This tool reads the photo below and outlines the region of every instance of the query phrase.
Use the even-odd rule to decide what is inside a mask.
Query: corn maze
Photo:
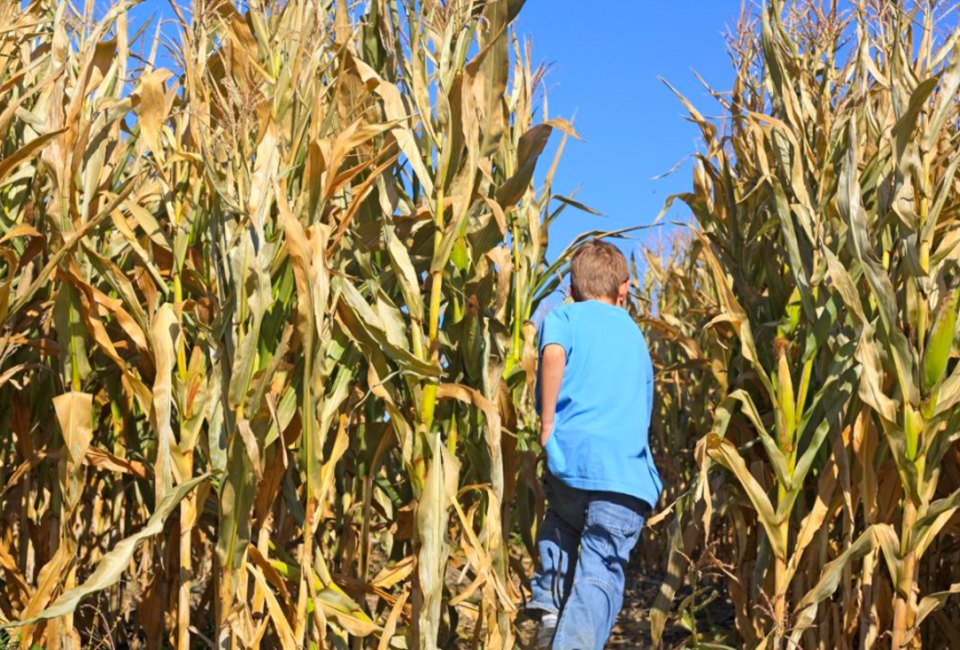
[[[592,231],[548,259],[549,227],[568,212],[591,210],[552,187],[566,141],[579,136],[569,121],[550,115],[535,52],[513,26],[524,0],[251,0],[241,9],[224,0],[191,0],[163,30],[132,23],[129,0],[79,7],[51,0],[0,3],[0,648],[514,648],[526,643],[517,630],[543,497],[538,485],[535,311],[561,287],[568,257]],[[668,200],[691,216],[691,227],[675,227],[671,246],[637,256],[631,310],[648,337],[658,376],[652,443],[668,489],[638,550],[638,566],[662,583],[644,624],[654,645],[684,621],[688,647],[815,648],[960,648],[960,458],[960,350],[956,343],[960,261],[960,35],[949,7],[927,2],[772,0],[746,11],[728,40],[734,88],[716,92],[709,116],[677,94],[702,136],[689,191]],[[733,610],[730,626],[708,625],[705,608],[719,598]]]

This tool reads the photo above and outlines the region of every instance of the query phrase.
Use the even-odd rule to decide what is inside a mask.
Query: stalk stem
[[[789,586],[787,579],[787,561],[785,557],[775,556],[774,579],[774,621],[777,640],[774,645],[780,647],[780,638],[784,633],[786,628],[787,596],[787,590]],[[776,525],[781,548],[788,549],[789,529],[789,515]],[[788,497],[786,486],[778,485],[778,504],[785,502]]]
[[[428,341],[427,352],[433,361],[439,361],[439,344],[438,335],[443,275],[442,266],[430,273],[430,295],[428,317]],[[437,191],[435,214],[434,259],[439,256],[442,243],[445,220],[444,215],[445,194],[442,180],[446,177],[446,165],[441,162],[442,172],[438,177],[439,181]],[[437,393],[437,380],[430,380],[424,390],[423,406],[421,415],[422,433],[427,433],[432,429],[434,418]],[[425,474],[425,465],[421,463],[416,463],[416,471],[421,484]]]
[[[191,539],[192,523],[195,517],[196,505],[193,496],[187,496],[180,504],[179,577],[180,583],[178,597],[178,621],[177,646],[179,650],[190,650],[190,595],[192,587],[192,568]],[[186,478],[192,477],[192,452],[186,462],[187,469]]]
[[[917,516],[917,505],[909,494],[905,498],[905,503],[901,531],[901,554],[903,558],[902,569],[897,581],[893,628],[892,633],[892,650],[898,650],[906,646],[905,641],[908,631],[912,627],[914,591],[917,570],[916,555],[916,550],[912,548],[912,532]]]

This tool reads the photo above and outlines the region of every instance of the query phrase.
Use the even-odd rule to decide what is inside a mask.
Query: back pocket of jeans
[[[589,506],[587,524],[599,526],[622,537],[632,537],[638,533],[643,523],[643,517],[634,509],[621,504],[608,501],[595,501]]]

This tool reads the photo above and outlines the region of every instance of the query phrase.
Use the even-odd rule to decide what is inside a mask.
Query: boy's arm
[[[545,446],[553,430],[557,401],[564,373],[566,353],[563,346],[558,344],[548,344],[543,348],[540,369],[541,427],[540,440],[541,446]]]

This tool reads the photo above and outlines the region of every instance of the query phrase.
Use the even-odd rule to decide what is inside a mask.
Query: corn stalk
[[[533,341],[523,324],[558,281],[562,265],[546,264],[546,229],[559,214],[550,183],[557,160],[538,189],[533,175],[552,130],[576,135],[564,119],[535,123],[541,74],[511,29],[522,1],[418,3],[372,0],[359,9],[341,1],[250,2],[241,11],[227,1],[199,0],[174,8],[178,19],[158,33],[129,23],[127,1],[101,12],[40,0],[23,7],[3,5],[0,72],[0,255],[0,519],[0,617],[20,643],[59,647],[116,643],[142,634],[148,647],[191,647],[205,640],[220,647],[440,647],[462,639],[476,647],[508,647],[515,642],[511,619],[521,596],[519,566],[511,566],[506,540],[516,525],[530,532],[532,508],[516,523],[510,515],[513,499],[536,500],[520,474],[529,465]]]
[[[873,647],[886,632],[896,648],[919,646],[923,622],[931,639],[953,638],[948,617],[933,615],[958,588],[956,577],[942,571],[922,579],[926,567],[942,566],[942,558],[924,556],[940,535],[952,536],[960,493],[940,479],[955,470],[957,403],[953,376],[956,352],[955,173],[960,160],[955,154],[956,32],[942,33],[937,7],[866,4],[844,12],[838,3],[771,2],[756,16],[746,15],[729,45],[737,75],[731,96],[714,93],[725,115],[720,126],[680,97],[703,135],[703,150],[696,158],[692,191],[679,196],[697,220],[693,248],[702,287],[712,288],[697,306],[713,311],[706,325],[734,338],[739,348],[724,362],[722,390],[712,397],[712,430],[696,444],[700,467],[672,528],[672,556],[655,618],[663,626],[673,591],[685,569],[680,559],[699,545],[709,555],[721,547],[720,558],[703,560],[730,587],[740,642],[750,647],[853,647]],[[691,348],[675,335],[670,350]]]

